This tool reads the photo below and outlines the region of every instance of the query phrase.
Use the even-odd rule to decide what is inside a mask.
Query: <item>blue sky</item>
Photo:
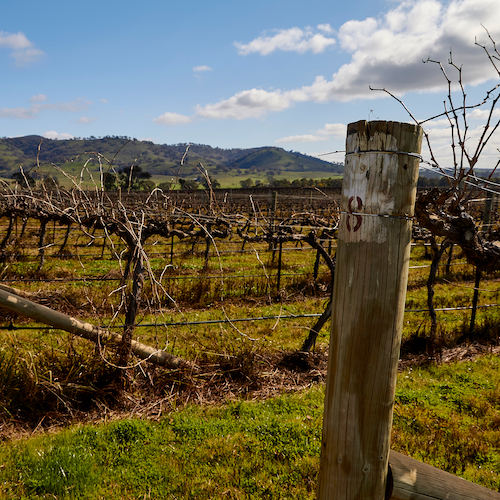
[[[441,112],[446,94],[446,82],[437,64],[422,64],[429,57],[443,62],[451,79],[457,73],[445,63],[452,48],[454,62],[463,66],[463,81],[472,104],[500,79],[482,49],[474,44],[476,35],[484,45],[489,41],[484,25],[500,45],[500,2],[496,0],[368,0],[345,2],[291,0],[213,1],[186,0],[182,2],[146,0],[132,4],[114,0],[75,2],[19,0],[3,0],[0,12],[0,136],[42,135],[53,138],[123,135],[165,144],[196,142],[222,148],[277,146],[314,155],[344,149],[346,124],[363,119],[412,121],[401,105],[382,92],[370,91],[369,86],[386,89],[399,96],[419,120]],[[444,119],[427,125],[437,155],[449,162],[449,127]],[[469,113],[471,149],[483,129],[486,107]],[[484,153],[484,166],[491,166],[499,157],[494,141]],[[342,154],[326,158],[342,160]]]

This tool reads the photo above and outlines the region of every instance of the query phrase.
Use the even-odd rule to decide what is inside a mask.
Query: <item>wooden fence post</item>
[[[403,123],[378,121],[372,122],[362,121],[348,125],[337,251],[337,258],[332,304],[332,322],[318,491],[318,500],[381,500],[385,498],[394,399],[410,252],[412,219],[415,200],[422,132],[419,126]]]

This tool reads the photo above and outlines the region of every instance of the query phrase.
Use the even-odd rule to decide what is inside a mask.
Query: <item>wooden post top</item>
[[[380,121],[372,122],[361,121],[347,125],[346,154],[341,203],[342,213],[351,214],[347,216],[347,229],[341,224],[339,232],[339,238],[351,243],[363,241],[377,241],[382,244],[387,236],[383,223],[370,216],[385,216],[395,218],[409,219],[413,217],[421,147],[423,132],[421,127],[412,124]]]
[[[361,120],[361,121],[350,123],[347,128],[346,154],[353,153],[358,147],[360,151],[398,151],[419,154],[423,135],[423,130],[419,125],[407,123],[387,121],[371,121]]]

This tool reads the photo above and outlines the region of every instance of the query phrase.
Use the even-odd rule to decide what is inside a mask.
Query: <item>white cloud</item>
[[[345,138],[347,133],[347,125],[342,123],[326,123],[323,129],[317,131],[318,134],[329,136],[333,136],[339,138]]]
[[[240,92],[228,99],[215,104],[210,104],[203,107],[199,106],[196,107],[196,115],[206,118],[226,119],[229,118],[235,119],[258,118],[264,115],[269,111],[280,111],[289,107],[291,103],[289,95],[278,91],[271,92],[260,89],[253,89]]]
[[[33,103],[28,107],[4,108],[0,108],[0,117],[5,118],[28,119],[33,119],[37,118],[38,114],[46,110],[70,112],[79,112],[87,109],[91,101],[85,101],[79,98],[69,102],[44,103],[47,97],[41,94],[37,96],[34,96],[29,100]]]
[[[20,50],[29,48],[33,45],[22,32],[15,33],[11,33],[0,31],[0,47],[6,47],[11,49]]]
[[[78,118],[76,121],[81,124],[88,124],[96,121],[98,119],[94,117],[81,116],[83,117]]]
[[[347,125],[340,123],[327,123],[323,128],[319,130],[314,134],[309,134],[289,136],[276,140],[275,143],[286,143],[309,142],[318,142],[327,140],[332,137],[338,138],[342,138],[342,139],[346,137]]]
[[[108,103],[108,100],[103,98],[104,99],[100,99],[100,102],[106,104]]]
[[[20,107],[12,108],[0,108],[0,117],[3,118],[28,119],[33,119],[37,116],[38,112],[36,111],[34,106],[27,108]]]
[[[83,111],[87,109],[89,105],[93,104],[92,101],[85,101],[80,98],[74,100],[69,102],[64,102],[48,103],[41,106],[41,110],[51,110],[69,112],[76,112]]]
[[[211,67],[204,65],[200,66],[197,66],[193,67],[193,71],[196,72],[200,72],[213,71],[213,69]]]
[[[500,3],[496,0],[453,0],[446,5],[436,0],[420,0],[416,1],[405,1],[379,19],[369,18],[363,21],[349,21],[339,29],[338,38],[341,47],[352,54],[351,61],[340,68],[333,76],[332,80],[325,83],[321,92],[334,99],[346,101],[356,98],[370,98],[375,93],[370,93],[369,86],[389,89],[400,94],[413,91],[434,91],[444,88],[446,83],[438,67],[432,64],[421,64],[429,57],[443,62],[445,67],[452,47],[454,61],[463,67],[463,81],[467,84],[478,84],[497,76],[491,64],[474,42],[477,34],[479,40],[486,41],[487,37],[481,25],[489,19],[498,19],[500,15]],[[498,39],[500,32],[499,26],[496,22],[491,28],[491,34]],[[319,90],[313,85],[307,89],[313,96]],[[447,66],[450,76],[454,75],[454,71]]]
[[[40,59],[44,54],[44,52],[36,48],[27,38],[22,32],[15,33],[11,33],[0,31],[0,48],[6,48],[11,50],[10,56],[16,61],[16,65],[21,67],[26,66]]]
[[[152,120],[154,122],[159,124],[168,125],[186,124],[191,122],[193,118],[180,114],[171,112],[167,112]]]
[[[35,95],[30,98],[30,102],[43,102],[47,100],[48,99],[46,95],[44,94],[37,94],[39,95]]]
[[[68,133],[59,133],[55,131],[48,131],[41,135],[48,139],[65,140],[72,139],[75,137],[74,136]]]
[[[322,136],[310,134],[300,135],[288,136],[277,140],[274,142],[278,144],[281,143],[290,143],[311,142],[317,142],[326,140],[329,138],[326,136]]]
[[[24,67],[36,62],[44,56],[44,52],[38,49],[34,48],[23,49],[25,50],[13,51],[10,56],[16,60],[16,65],[20,67]]]
[[[347,102],[356,99],[375,99],[388,96],[369,88],[386,88],[398,96],[408,92],[430,92],[445,89],[446,82],[437,64],[422,64],[429,56],[435,60],[443,61],[445,67],[452,47],[454,61],[463,67],[462,79],[465,84],[477,85],[498,76],[482,49],[474,44],[476,36],[479,42],[486,44],[490,41],[480,23],[486,24],[493,39],[500,40],[500,24],[487,25],[488,19],[500,19],[500,2],[496,0],[452,0],[445,4],[437,0],[403,0],[393,9],[378,18],[370,18],[360,21],[348,21],[338,30],[338,40],[341,48],[352,55],[350,61],[342,66],[328,79],[323,76],[317,76],[311,85],[291,90],[244,90],[218,103],[195,107],[199,116],[210,118],[231,119],[260,118],[270,111],[282,111],[295,103],[308,101],[325,102],[332,100]],[[272,37],[259,37],[247,44],[235,43],[241,55],[256,52],[265,55],[277,50],[294,50],[299,52],[313,49],[315,39],[312,31],[293,28],[288,30],[282,30]],[[450,75],[454,75],[453,69],[446,68]],[[323,31],[329,28],[325,25],[319,25]],[[327,48],[319,43],[317,50]],[[333,38],[328,38],[328,44],[334,43]]]
[[[426,128],[426,132],[429,134],[430,142],[434,156],[437,160],[440,166],[446,169],[452,169],[454,164],[451,145],[452,141],[451,128],[449,127],[436,127]],[[479,162],[475,165],[475,169],[490,168],[497,163],[499,156],[496,141],[490,141],[481,153]],[[471,157],[474,155],[483,131],[482,127],[471,128],[468,131],[466,145],[466,149]],[[422,154],[425,160],[430,160],[430,154],[425,140],[422,149]],[[455,144],[458,149],[456,133],[455,135]],[[464,159],[466,168],[468,167],[467,160]],[[458,161],[462,158],[459,154]]]
[[[472,111],[468,113],[467,114],[467,118],[470,120],[483,120],[487,119],[490,113],[490,109],[483,109],[477,108]],[[494,109],[492,115],[492,117],[496,118],[500,118],[500,109]]]
[[[326,23],[327,24],[319,24],[317,27],[317,29],[326,33],[330,34],[334,33],[334,31],[330,24]]]
[[[311,29],[307,28],[303,30],[297,27],[288,29],[278,30],[274,36],[259,37],[246,44],[239,42],[234,43],[240,55],[247,55],[251,53],[259,53],[262,55],[267,55],[277,50],[286,51],[292,51],[300,53],[304,53],[308,51],[315,53],[322,53],[327,47],[336,44],[335,38],[326,37],[320,33],[314,33]],[[323,32],[325,27],[330,25],[321,25]]]

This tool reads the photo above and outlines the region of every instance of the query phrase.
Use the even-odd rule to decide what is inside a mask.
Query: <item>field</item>
[[[338,192],[286,191],[274,193],[199,193],[187,195],[139,195],[121,199],[98,193],[72,196],[59,192],[15,196],[4,192],[0,239],[0,282],[33,301],[171,353],[183,361],[181,368],[169,369],[144,362],[110,343],[96,344],[1,309],[2,346],[0,350],[0,422],[3,439],[0,448],[0,498],[164,498],[314,498],[319,457],[328,329],[322,327],[309,354],[300,350],[326,305],[331,293],[331,268],[327,257],[335,255]],[[431,339],[427,297],[430,256],[426,243],[416,239],[412,246],[401,359],[393,431],[393,448],[495,490],[500,487],[500,366],[495,353],[499,344],[498,273],[482,276],[475,326],[470,325],[475,272],[455,247],[443,260],[435,287],[438,336]]]
[[[344,166],[275,147],[265,147],[245,149],[222,149],[200,144],[159,145],[126,137],[110,136],[99,138],[92,137],[84,139],[59,140],[45,139],[39,136],[0,138],[0,175],[11,183],[13,176],[20,174],[20,165],[26,175],[34,176],[39,182],[47,178],[56,179],[61,187],[70,188],[74,186],[74,179],[81,188],[92,190],[102,174],[115,172],[119,173],[132,165],[151,176],[151,186],[174,182],[179,188],[178,179],[191,180],[202,177],[207,170],[211,178],[216,179],[222,188],[229,189],[240,188],[240,181],[251,178],[253,182],[267,182],[269,176],[290,180],[306,178],[319,179],[340,176]]]
[[[74,187],[74,179],[78,178],[78,186],[83,189],[92,189],[99,180],[99,168],[93,165],[86,170],[84,162],[66,163],[60,168],[56,168],[52,165],[41,164],[40,168],[45,174],[56,178],[61,188],[70,189]],[[224,171],[210,172],[211,178],[217,181],[222,189],[240,189],[241,182],[250,178],[254,184],[259,183],[266,185],[270,179],[267,171],[247,171],[228,168]],[[203,178],[200,170],[190,168],[188,169],[173,169],[171,174],[152,174],[149,180],[156,186],[172,182],[172,189],[180,189],[178,178],[196,179]],[[339,179],[343,176],[337,172],[313,171],[290,171],[282,170],[278,178],[290,181],[298,179],[310,179],[317,180],[329,178],[334,179]],[[6,177],[1,180],[13,185],[14,180]],[[103,172],[109,171],[104,166]]]

